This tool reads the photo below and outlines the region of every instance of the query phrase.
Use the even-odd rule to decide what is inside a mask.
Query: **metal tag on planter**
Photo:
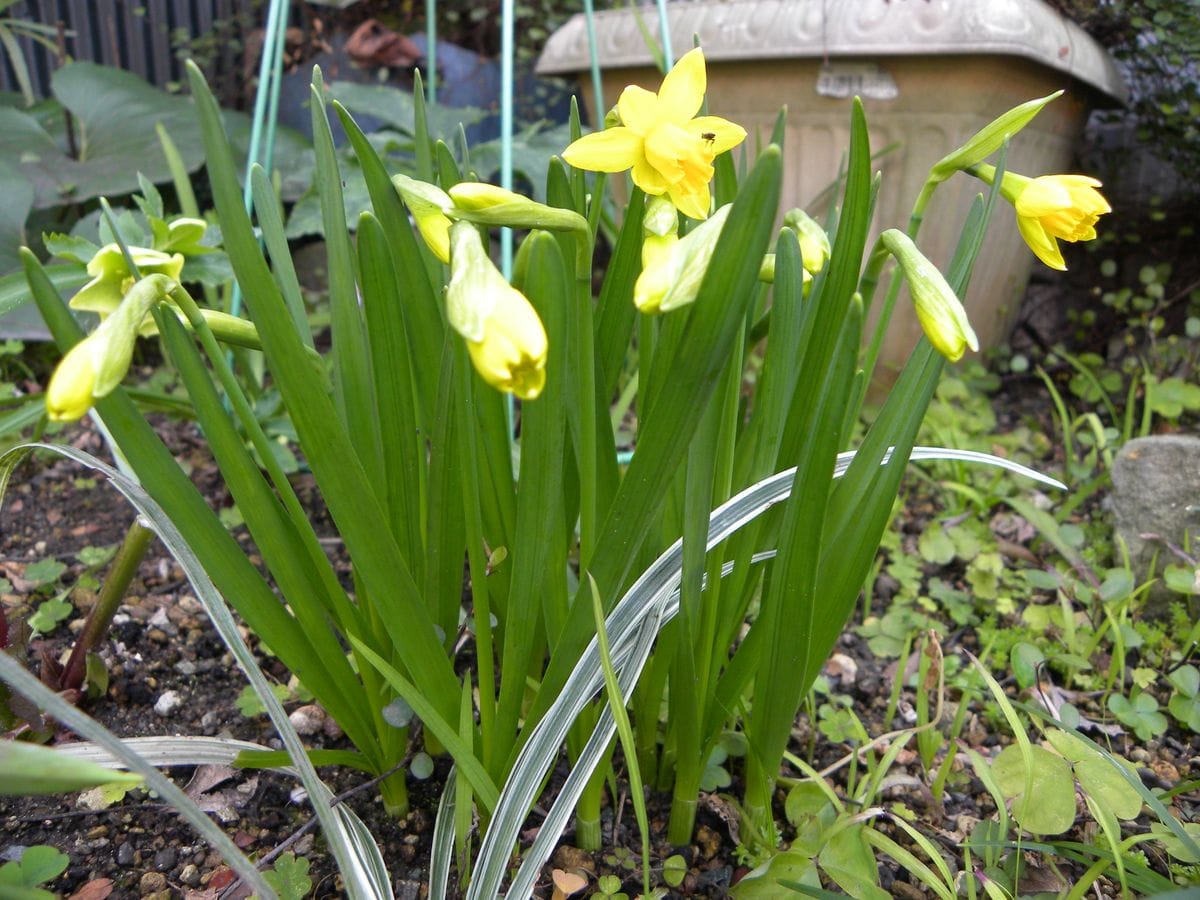
[[[816,93],[822,96],[837,98],[848,98],[856,95],[865,99],[882,100],[895,99],[898,95],[898,87],[889,73],[874,63],[829,62],[821,66],[816,85]]]

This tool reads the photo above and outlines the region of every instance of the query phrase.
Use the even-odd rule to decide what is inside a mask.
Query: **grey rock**
[[[169,716],[182,705],[182,698],[178,691],[173,690],[169,690],[162,693],[156,701],[154,705],[154,711],[160,716],[164,717]]]
[[[175,868],[177,861],[177,851],[173,848],[168,847],[161,850],[155,854],[153,863],[155,869],[161,872],[166,872]]]
[[[131,842],[127,841],[117,848],[116,860],[119,865],[127,867],[135,863],[135,851]]]
[[[1115,461],[1112,474],[1113,490],[1112,498],[1119,558],[1121,540],[1127,545],[1136,578],[1143,580],[1148,577],[1157,553],[1156,574],[1160,575],[1165,565],[1181,561],[1168,548],[1164,540],[1178,547],[1191,547],[1194,554],[1200,545],[1200,437],[1184,435],[1158,435],[1131,440],[1120,451]],[[1170,592],[1159,583],[1151,593],[1151,612],[1163,612],[1166,601],[1180,596]]]

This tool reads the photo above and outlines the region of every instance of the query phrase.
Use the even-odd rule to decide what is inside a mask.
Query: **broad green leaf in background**
[[[17,248],[25,242],[24,223],[33,206],[34,198],[34,186],[17,168],[14,157],[0,157],[0,189],[5,201],[0,205],[0,272],[7,272],[20,267],[20,259]]]
[[[188,99],[163,92],[129,72],[88,62],[73,62],[54,72],[50,85],[55,96],[70,113],[75,127],[76,158],[69,155],[64,133],[49,134],[31,114],[0,106],[0,157],[15,161],[18,169],[35,187],[35,207],[43,208],[104,195],[119,195],[138,189],[138,169],[151,181],[162,182],[171,178],[166,159],[158,149],[155,123],[161,123],[176,143],[189,170],[196,168],[202,159],[199,130],[192,104]]]

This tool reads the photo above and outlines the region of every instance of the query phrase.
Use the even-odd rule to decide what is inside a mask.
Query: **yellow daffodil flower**
[[[532,400],[540,394],[545,384],[548,343],[543,325],[529,301],[506,280],[487,256],[475,226],[467,222],[458,222],[450,227],[450,262],[451,276],[446,295],[448,321],[455,330],[466,339],[468,352],[476,370],[483,379],[497,389],[511,393],[523,400]]]
[[[151,308],[177,286],[174,280],[162,274],[152,274],[141,279],[128,289],[121,303],[106,316],[96,330],[69,350],[56,368],[46,389],[45,400],[48,416],[54,421],[74,421],[86,414],[96,400],[105,396],[116,388],[127,372],[138,333]]]
[[[716,116],[698,116],[706,90],[706,71],[703,53],[698,47],[684,55],[665,77],[657,94],[635,85],[626,87],[618,100],[617,110],[621,124],[580,138],[563,151],[563,160],[577,168],[602,172],[617,172],[632,169],[633,182],[650,196],[667,195],[680,212],[694,219],[706,219],[711,204],[709,187],[714,171],[712,164],[715,156],[740,144],[747,134],[742,127]]]
[[[73,296],[69,304],[73,309],[97,313],[103,319],[116,310],[136,280],[129,268],[119,246],[113,242],[101,248],[87,265],[87,272],[93,278]],[[147,248],[129,247],[130,254],[141,276],[156,274],[164,275],[174,281],[179,281],[184,263],[184,256],[179,253],[170,254]]]
[[[1055,270],[1067,270],[1057,240],[1073,242],[1091,240],[1096,237],[1095,226],[1100,216],[1111,211],[1111,206],[1098,190],[1102,182],[1088,176],[1068,174],[1044,176],[1033,178],[1005,171],[1000,189],[1003,197],[1014,205],[1019,231],[1029,247],[1042,262]],[[989,165],[978,165],[970,171],[989,184],[994,180],[995,168]]]
[[[898,262],[908,283],[918,319],[926,336],[937,350],[951,362],[959,361],[967,348],[978,351],[978,341],[960,301],[938,269],[919,250],[907,235],[897,229],[889,229],[882,234],[880,240]]]

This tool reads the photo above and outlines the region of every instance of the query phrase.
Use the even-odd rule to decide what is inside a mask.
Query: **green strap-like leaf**
[[[709,268],[690,313],[684,338],[655,404],[648,412],[636,453],[612,503],[597,542],[590,569],[603,595],[611,605],[627,578],[698,423],[695,410],[703,406],[714,389],[756,289],[758,269],[770,236],[779,195],[781,162],[778,148],[767,148],[760,157],[734,205],[713,255],[723,263]],[[566,626],[555,642],[553,655],[528,721],[535,722],[559,690],[586,643],[591,628],[586,603],[574,603]]]
[[[189,76],[204,136],[208,172],[228,254],[261,335],[267,360],[294,423],[302,447],[367,592],[404,663],[428,698],[447,717],[457,711],[457,680],[436,635],[429,613],[393,538],[385,516],[358,455],[293,326],[259,250],[237,186],[230,149],[223,134],[217,105],[198,69],[189,64]]]

